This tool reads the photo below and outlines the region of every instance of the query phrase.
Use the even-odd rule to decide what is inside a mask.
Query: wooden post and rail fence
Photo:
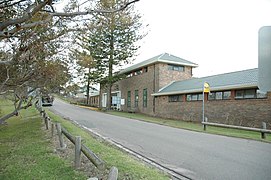
[[[204,124],[203,125],[203,128],[205,132],[207,127],[207,126],[211,126],[227,128],[231,128],[235,129],[251,131],[255,132],[259,132],[261,133],[261,137],[262,139],[266,139],[266,134],[271,134],[271,130],[266,129],[266,123],[264,122],[262,122],[262,128],[256,128],[240,126],[231,125],[223,124],[208,122],[207,116],[206,118],[205,116],[205,121],[200,123]]]
[[[47,114],[41,107],[37,102],[35,106],[38,111],[39,111],[41,116],[43,117],[46,129],[47,130],[51,129],[51,134],[52,138],[55,134],[55,129],[56,129],[58,138],[59,139],[60,147],[61,150],[65,150],[66,146],[65,142],[64,141],[63,135],[65,135],[69,141],[70,140],[75,146],[75,153],[74,164],[75,168],[80,168],[81,162],[81,152],[91,161],[93,165],[94,165],[100,170],[105,170],[105,164],[94,152],[89,149],[86,145],[82,144],[81,137],[79,136],[74,136],[68,132],[65,128],[61,127],[61,124],[52,122],[50,118]],[[108,177],[108,180],[117,180],[118,176],[118,170],[116,167],[112,167],[110,170]]]

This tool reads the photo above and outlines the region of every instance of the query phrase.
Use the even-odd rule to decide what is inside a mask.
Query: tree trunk
[[[114,54],[114,36],[115,22],[115,18],[112,12],[111,30],[110,43],[110,49],[109,66],[108,82],[107,103],[107,109],[110,110],[111,110],[112,98],[111,92],[112,88],[113,76],[113,70]]]
[[[14,115],[18,115],[18,112],[21,108],[21,104],[22,106],[23,99],[20,99],[19,103],[17,107],[14,108],[16,109],[12,112],[0,118],[0,124],[5,124],[5,121],[10,118],[14,116]]]
[[[86,104],[88,105],[89,104],[90,94],[90,67],[88,72],[87,79],[87,100]]]

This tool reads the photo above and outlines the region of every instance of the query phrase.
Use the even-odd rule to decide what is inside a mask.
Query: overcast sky
[[[149,24],[149,33],[141,43],[142,46],[136,59],[135,63],[145,60],[165,52],[169,53],[198,64],[200,66],[195,68],[193,73],[195,77],[199,77],[229,72],[253,68],[258,68],[258,31],[261,26],[271,26],[271,0],[178,0],[141,0],[136,3],[136,7],[143,16],[144,22]]]

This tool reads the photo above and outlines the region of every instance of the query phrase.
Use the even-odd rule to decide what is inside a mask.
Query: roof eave
[[[181,65],[193,67],[198,67],[198,64],[191,63],[187,63],[177,62],[167,60],[159,59],[158,62],[160,62],[172,64]]]
[[[211,91],[228,90],[234,89],[251,88],[258,88],[258,87],[257,83],[251,83],[247,84],[231,85],[227,86],[211,87],[210,86]],[[194,89],[188,90],[178,91],[159,93],[160,92],[152,94],[150,95],[154,96],[162,96],[169,95],[180,94],[195,93],[202,92],[202,88],[198,89]]]
[[[190,63],[185,63],[177,62],[166,60],[161,59],[158,59],[154,60],[148,63],[143,63],[142,65],[138,66],[136,66],[137,64],[131,66],[126,69],[131,68],[132,69],[127,70],[125,69],[121,71],[120,70],[120,74],[123,74],[128,72],[133,71],[146,66],[154,64],[159,62],[172,64],[181,65],[192,67],[198,67],[198,64]],[[130,67],[134,66],[136,67],[132,68]]]

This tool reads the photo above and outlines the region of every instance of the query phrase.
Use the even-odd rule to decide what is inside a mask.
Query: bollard
[[[75,136],[75,168],[80,168],[81,160],[81,156],[80,158],[81,154],[81,137],[79,136]]]
[[[266,139],[266,134],[263,132],[261,132],[261,137],[262,139]],[[262,129],[266,130],[266,123],[264,122],[262,122]]]

